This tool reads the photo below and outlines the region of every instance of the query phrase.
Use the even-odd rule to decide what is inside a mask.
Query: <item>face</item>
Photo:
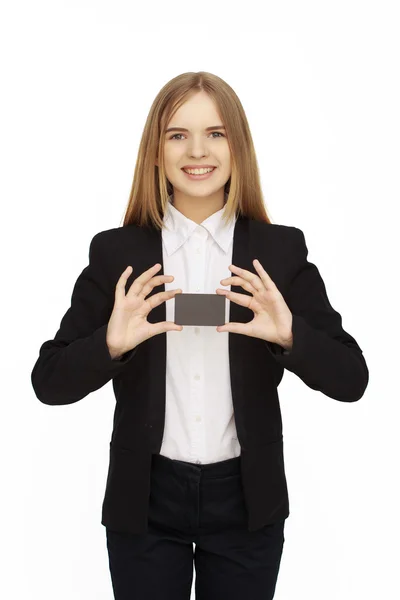
[[[224,200],[224,187],[231,174],[231,157],[225,129],[218,126],[224,126],[214,102],[206,93],[202,91],[194,95],[181,106],[167,125],[167,130],[164,134],[164,155],[166,176],[174,188],[174,197],[180,199],[192,197],[210,198]],[[213,172],[200,179],[192,178],[183,171],[181,167],[207,165],[214,167]]]

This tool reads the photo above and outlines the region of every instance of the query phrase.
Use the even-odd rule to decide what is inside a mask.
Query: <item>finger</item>
[[[137,295],[143,291],[144,286],[150,282],[150,281],[160,269],[161,265],[157,263],[139,275],[133,282],[131,286],[129,291],[133,291]]]
[[[164,302],[171,298],[175,295],[179,293],[182,293],[182,289],[178,289],[170,290],[157,293],[147,299],[147,303],[151,306],[149,312],[154,308]]]
[[[134,284],[136,285],[136,289],[141,288],[154,277],[156,273],[160,270],[161,266],[159,263],[157,263],[142,273],[136,278],[135,279],[132,285]]]
[[[174,278],[173,276],[161,275],[155,277],[155,273],[160,270],[161,266],[158,262],[157,264],[152,267],[144,272],[135,279],[130,287],[128,291],[128,295],[135,295],[139,296],[141,294],[144,298],[151,292],[154,287],[161,285],[167,282],[171,282]]]
[[[238,267],[234,265],[230,265],[229,269],[234,273],[241,277],[247,281],[258,291],[263,291],[264,287],[263,283],[258,275],[250,272],[244,269]]]
[[[217,331],[222,332],[229,332],[246,335],[249,335],[249,332],[247,328],[246,329],[246,324],[231,322],[221,326],[217,326]]]
[[[224,285],[231,285],[240,286],[242,287],[254,295],[257,291],[250,282],[247,281],[242,278],[237,276],[234,276],[221,280],[221,284]]]
[[[181,331],[183,328],[183,326],[170,321],[163,321],[165,322],[154,323],[156,324],[151,324],[150,330],[151,332],[151,336],[152,336],[169,331]]]
[[[133,270],[132,266],[128,266],[123,272],[117,282],[116,287],[116,294],[120,295],[123,293],[125,297],[125,291],[126,283]],[[145,282],[155,274],[159,269],[162,265],[157,264],[152,267],[140,275],[133,283],[130,288],[131,289],[135,282],[139,281],[140,282]]]
[[[120,299],[125,297],[125,288],[127,280],[129,277],[132,271],[132,266],[128,266],[123,272],[117,282],[116,286],[115,295],[116,299]]]
[[[166,283],[170,283],[175,278],[172,276],[161,275],[159,276],[154,276],[141,287],[141,289],[135,288],[133,293],[136,293],[136,295],[140,295],[144,298],[149,295],[152,290],[156,287],[162,285]]]
[[[233,301],[238,304],[245,307],[249,308],[252,300],[253,300],[253,296],[249,296],[244,294],[233,292],[229,290],[223,290],[219,288],[218,287],[217,292],[217,293],[221,295],[225,295],[228,299]]]
[[[183,328],[183,326],[175,323],[171,321],[165,321],[164,324],[164,331],[181,331]]]
[[[259,259],[254,259],[253,263],[259,275],[261,280],[266,288],[269,289],[275,288],[276,286],[274,282],[258,260]]]

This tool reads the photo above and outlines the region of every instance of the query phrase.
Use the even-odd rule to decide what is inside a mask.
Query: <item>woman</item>
[[[31,377],[38,400],[51,405],[74,403],[112,379],[116,404],[110,450],[110,463],[102,512],[115,599],[189,600],[195,559],[197,599],[246,598],[269,600],[274,596],[284,541],[284,525],[289,509],[283,454],[282,423],[277,389],[285,368],[295,373],[307,386],[339,401],[352,402],[361,398],[368,384],[368,369],[358,342],[341,327],[341,315],[331,307],[318,267],[308,261],[304,233],[296,227],[272,224],[265,211],[255,153],[247,120],[239,99],[228,84],[213,74],[202,72],[180,74],[165,85],[154,100],[142,136],[130,197],[123,226],[96,234],[90,243],[89,264],[77,279],[69,307],[53,340],[44,341]]]

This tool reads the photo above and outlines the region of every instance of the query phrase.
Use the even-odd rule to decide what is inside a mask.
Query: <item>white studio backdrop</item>
[[[340,403],[310,389],[288,370],[279,386],[291,514],[285,523],[285,541],[275,600],[399,599],[399,488],[398,295],[399,124],[399,21],[394,2],[230,2],[194,6],[183,2],[153,3],[38,0],[34,2],[2,2],[0,12],[1,97],[1,203],[2,309],[1,496],[0,597],[12,600],[109,600],[113,599],[104,528],[100,523],[115,400],[110,383],[73,405],[52,407],[39,403],[29,378],[41,344],[54,336],[69,305],[74,282],[88,261],[89,242],[96,232],[120,226],[129,194],[140,137],[154,96],[169,79],[183,72],[206,70],[221,76],[234,88],[245,108],[256,147],[266,205],[275,223],[297,226],[304,231],[310,259],[321,271],[331,303],[343,316],[343,327],[360,343],[370,371],[370,383],[360,402]]]

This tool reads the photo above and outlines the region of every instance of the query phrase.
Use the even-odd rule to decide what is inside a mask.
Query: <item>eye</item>
[[[185,135],[181,133],[177,133],[173,135],[168,139],[177,139],[176,136]],[[224,137],[225,137],[222,133],[218,131],[213,131],[215,132],[211,132],[211,134],[217,133],[219,136]]]

